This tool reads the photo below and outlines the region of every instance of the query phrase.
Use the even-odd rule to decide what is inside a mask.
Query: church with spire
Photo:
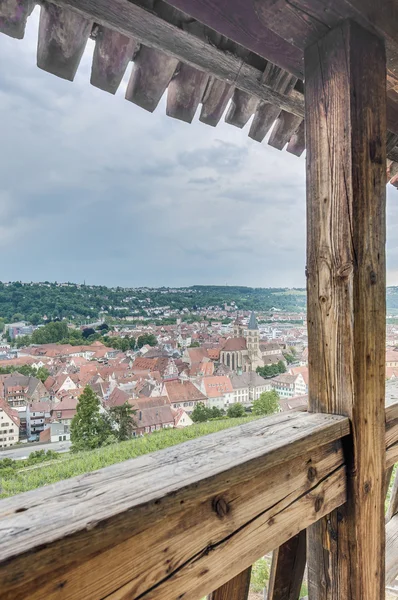
[[[260,348],[260,339],[256,315],[252,311],[247,326],[243,324],[241,319],[238,315],[234,323],[233,336],[227,340],[220,353],[220,362],[227,366],[233,371],[240,373],[254,371],[259,367],[264,367],[264,362]]]

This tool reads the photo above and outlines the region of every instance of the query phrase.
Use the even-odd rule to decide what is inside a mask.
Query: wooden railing
[[[107,599],[197,600],[210,593],[213,599],[246,597],[251,565],[260,557],[293,539],[310,525],[345,503],[347,494],[344,438],[350,435],[349,419],[338,416],[295,412],[279,414],[188,442],[148,455],[0,501],[0,599]],[[386,408],[386,469],[398,459],[398,404]]]

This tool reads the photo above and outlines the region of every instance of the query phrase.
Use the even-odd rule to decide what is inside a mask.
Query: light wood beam
[[[201,438],[95,472],[3,500],[0,504],[0,586],[2,599],[59,600],[61,589],[63,600],[110,598],[116,600],[138,597],[153,600],[173,600],[181,595],[187,600],[196,600],[218,588],[250,566],[265,553],[282,544],[313,522],[346,501],[346,474],[341,438],[349,434],[349,421],[343,417],[303,413],[281,414]]]
[[[347,505],[308,529],[308,565],[310,598],[317,600],[380,600],[384,598],[384,475],[386,466],[384,401],[385,389],[385,201],[386,167],[386,66],[383,40],[349,20],[343,23],[307,50],[305,55],[307,179],[307,269],[309,364],[309,409],[313,411],[344,414],[352,419],[352,445],[347,444],[346,453],[350,467],[348,485],[349,493]]]

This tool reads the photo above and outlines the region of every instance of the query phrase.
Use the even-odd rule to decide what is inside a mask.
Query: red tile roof
[[[246,350],[247,348],[246,339],[242,337],[238,337],[240,338],[229,338],[226,342],[222,349],[222,351],[237,351]]]
[[[205,396],[196,388],[192,382],[188,381],[183,382],[181,381],[168,381],[170,382],[165,382],[164,387],[168,397],[171,403],[183,402],[190,401],[200,401],[202,402],[206,400],[206,396]]]

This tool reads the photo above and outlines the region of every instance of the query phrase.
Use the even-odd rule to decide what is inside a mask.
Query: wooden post
[[[379,600],[384,598],[385,565],[384,494],[385,453],[384,430],[385,340],[385,239],[386,131],[386,61],[383,41],[353,22],[347,20],[305,51],[305,82],[307,173],[307,268],[309,367],[309,406],[311,411],[341,414],[351,417],[352,435],[346,446],[348,468],[348,503],[308,529],[309,596],[311,600]]]
[[[243,571],[209,595],[207,600],[247,600],[249,591],[252,566]]]
[[[268,600],[299,600],[300,594],[306,562],[306,530],[302,530],[301,532],[289,540],[273,552],[268,593]]]

